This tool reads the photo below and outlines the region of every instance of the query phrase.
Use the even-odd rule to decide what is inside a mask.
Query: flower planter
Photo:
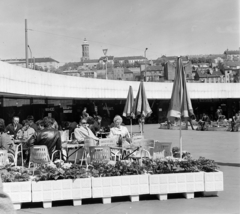
[[[219,171],[215,171],[217,172],[205,172],[204,175],[204,193],[203,191],[204,196],[216,196],[218,193],[218,191],[222,191],[224,190],[223,177],[223,172]]]
[[[118,196],[130,196],[131,201],[139,201],[139,195],[145,194],[149,194],[149,182],[148,175],[132,175],[128,176],[124,176],[104,177],[92,178],[92,197],[95,198],[102,198],[104,204],[109,203],[111,203],[111,197]]]
[[[91,178],[82,178],[74,180],[70,179],[51,181],[46,181],[32,182],[32,201],[35,202],[43,202],[44,209],[52,206],[52,201],[65,200],[73,200],[73,202],[74,206],[79,205],[81,205],[82,199],[85,198],[91,198]]]
[[[204,173],[202,172],[196,172],[194,173],[183,173],[167,174],[149,175],[150,194],[156,194],[159,200],[167,200],[167,198],[168,194],[173,193],[183,193],[186,199],[194,198],[194,192],[203,192],[204,190]]]
[[[10,197],[14,205],[14,208],[17,209],[21,209],[21,204],[24,202],[31,202],[31,181],[27,181],[25,182],[19,182],[3,183],[3,188],[4,192],[8,194]]]

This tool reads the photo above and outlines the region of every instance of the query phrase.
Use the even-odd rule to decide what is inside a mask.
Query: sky
[[[28,43],[31,49],[33,57],[51,57],[63,64],[69,62],[79,62],[82,55],[82,44],[85,37],[89,41],[90,59],[97,59],[103,56],[103,49],[108,49],[107,55],[116,57],[125,56],[144,56],[144,49],[148,48],[146,55],[148,59],[156,59],[162,55],[173,56],[201,54],[222,54],[226,49],[233,50],[239,49],[239,0],[233,0],[125,0],[8,0],[0,0],[0,59],[12,59],[25,57],[25,19],[27,19],[28,29]]]

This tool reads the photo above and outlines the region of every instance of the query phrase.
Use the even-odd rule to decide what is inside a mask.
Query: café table
[[[76,153],[81,149],[84,147],[84,142],[80,142],[76,141],[75,143],[72,143],[72,140],[67,140],[69,141],[64,141],[66,142],[62,143],[62,148],[66,150],[66,155],[63,155],[66,157],[66,161],[68,161],[70,157]],[[74,149],[76,150],[69,155],[69,150],[73,150]]]
[[[133,145],[129,144],[131,145],[116,146],[116,147],[111,146],[110,148],[115,150],[119,150],[122,155],[122,158],[120,159],[125,160],[129,158],[133,158],[131,156],[134,152],[139,151],[139,150],[141,147],[142,146],[137,146]],[[124,154],[125,152],[125,156]]]

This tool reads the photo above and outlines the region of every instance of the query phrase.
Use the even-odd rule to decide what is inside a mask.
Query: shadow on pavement
[[[240,167],[240,163],[228,163],[216,162],[218,165],[225,166],[239,167]]]

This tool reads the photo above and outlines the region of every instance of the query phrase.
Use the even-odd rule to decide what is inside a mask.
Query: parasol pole
[[[180,154],[180,158],[182,158],[182,135],[181,122],[181,116],[180,119],[180,137],[179,142]]]
[[[132,118],[130,118],[130,122],[131,132],[131,138],[132,136]]]

